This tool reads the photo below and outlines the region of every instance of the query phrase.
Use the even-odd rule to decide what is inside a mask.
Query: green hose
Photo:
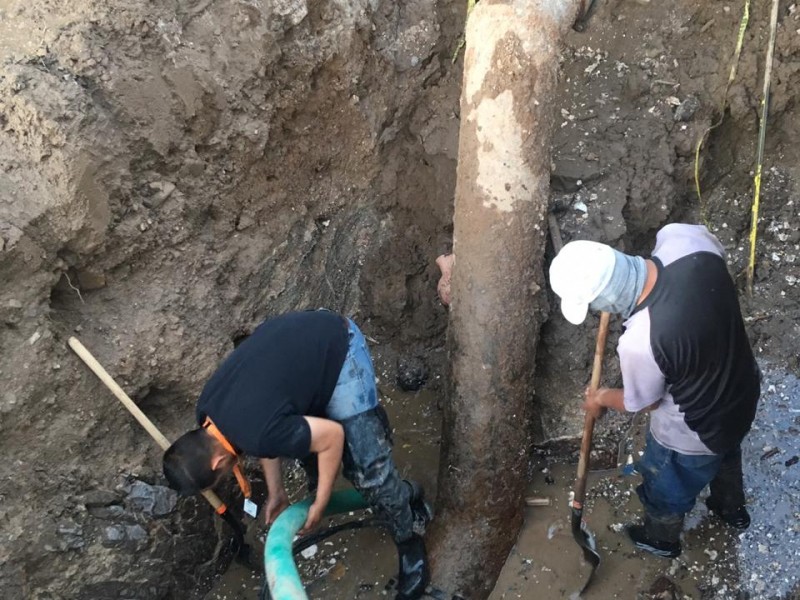
[[[308,600],[293,557],[292,548],[293,539],[306,520],[309,508],[314,499],[309,497],[300,502],[293,504],[283,511],[270,528],[264,548],[264,564],[267,581],[272,600]],[[326,516],[367,508],[368,504],[360,493],[354,489],[334,491],[325,512]]]

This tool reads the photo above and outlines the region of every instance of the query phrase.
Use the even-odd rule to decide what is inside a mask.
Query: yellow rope
[[[724,91],[718,120],[705,130],[697,141],[695,153],[694,175],[696,192],[700,209],[702,222],[707,226],[709,225],[707,208],[703,201],[701,191],[699,170],[700,156],[701,149],[708,134],[716,128],[723,122],[730,88],[736,77],[745,33],[750,17],[750,6],[751,0],[745,0],[743,12],[740,22],[736,45],[733,60],[731,65],[728,79]]]
[[[756,172],[754,178],[754,197],[752,206],[751,227],[749,236],[750,244],[747,272],[747,288],[748,294],[752,295],[752,290],[755,259],[755,250],[757,239],[757,224],[759,211],[762,174],[762,165],[760,162],[756,167]]]
[[[755,251],[757,239],[757,232],[764,148],[765,144],[769,102],[770,88],[778,16],[779,0],[773,0],[771,15],[769,44],[766,57],[763,89],[761,103],[761,112],[754,184],[754,193],[750,234],[750,250],[747,271],[747,293],[752,296],[753,280],[755,264]]]
[[[455,50],[452,57],[452,61],[453,65],[457,60],[461,50],[466,44],[465,33],[460,36],[459,41]],[[467,9],[466,16],[468,20],[468,18],[475,5],[478,0],[467,0]],[[465,28],[466,26],[466,18],[465,20]]]

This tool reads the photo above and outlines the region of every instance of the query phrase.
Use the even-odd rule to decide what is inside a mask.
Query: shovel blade
[[[219,515],[231,528],[233,533],[233,538],[231,544],[232,551],[237,561],[238,562],[253,569],[257,569],[259,565],[255,564],[257,562],[257,558],[255,554],[251,552],[251,547],[245,542],[245,529],[242,523],[228,510]]]
[[[577,544],[581,547],[585,561],[590,565],[591,569],[589,575],[580,589],[579,594],[581,594],[587,589],[600,562],[600,556],[596,548],[596,539],[594,535],[588,528],[582,518],[582,510],[573,508],[571,522],[573,536]]]

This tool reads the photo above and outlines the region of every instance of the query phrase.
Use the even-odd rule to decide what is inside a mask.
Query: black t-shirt
[[[670,265],[659,269],[659,280],[648,300],[651,318],[651,343],[655,359],[667,377],[669,389],[687,424],[714,453],[724,453],[739,444],[751,427],[760,391],[759,373],[745,329],[735,288],[723,259],[713,253],[701,252],[681,258]]]
[[[671,224],[660,230],[652,259],[658,268],[658,278],[652,290],[626,323],[626,331],[620,340],[619,347],[625,392],[625,405],[628,410],[639,410],[661,399],[659,407],[651,413],[651,432],[658,442],[669,448],[686,454],[725,453],[738,445],[749,430],[753,421],[759,396],[760,376],[745,329],[734,284],[728,272],[719,241],[702,226]]]
[[[202,425],[207,415],[235,447],[246,454],[262,458],[305,458],[310,452],[310,429],[303,416],[324,417],[326,407],[332,395],[348,350],[348,323],[344,317],[328,311],[305,311],[285,314],[268,320],[261,325],[227,357],[205,385],[197,404],[196,412],[198,423]]]

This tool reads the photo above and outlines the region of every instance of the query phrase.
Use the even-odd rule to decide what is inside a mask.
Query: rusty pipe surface
[[[452,299],[448,337],[452,371],[445,410],[438,490],[437,513],[429,538],[435,584],[470,598],[487,598],[522,525],[529,437],[529,407],[533,392],[534,362],[540,323],[547,303],[542,265],[547,228],[546,215],[549,193],[550,151],[561,40],[574,21],[580,0],[531,0],[501,1],[481,0],[471,12],[467,23],[454,220],[454,252],[457,258],[452,275]]]

